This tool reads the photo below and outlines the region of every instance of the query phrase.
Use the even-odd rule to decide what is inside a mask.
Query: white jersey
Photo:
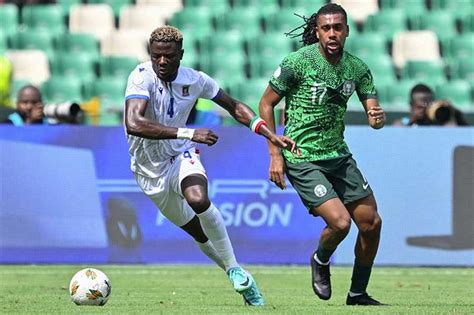
[[[148,61],[137,66],[129,76],[125,95],[126,100],[136,98],[149,100],[145,114],[146,118],[152,120],[169,127],[183,128],[194,105],[198,98],[213,99],[217,94],[220,88],[215,81],[205,73],[186,67],[179,67],[177,78],[172,83],[161,81],[153,71],[151,61]],[[131,160],[131,169],[134,173],[153,178],[162,176],[170,159],[195,146],[194,142],[184,139],[173,139],[159,140],[147,139],[131,135],[127,135]]]

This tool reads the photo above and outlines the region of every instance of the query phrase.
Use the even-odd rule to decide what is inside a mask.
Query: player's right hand
[[[284,169],[285,171],[285,166],[283,158],[284,157],[280,154],[276,155],[271,155],[269,174],[270,180],[271,181],[276,185],[283,190],[286,189],[285,174]]]
[[[205,128],[198,128],[200,129],[195,129],[192,141],[199,143],[203,143],[209,145],[207,146],[211,146],[213,145],[217,142],[218,138],[218,137],[212,130]]]

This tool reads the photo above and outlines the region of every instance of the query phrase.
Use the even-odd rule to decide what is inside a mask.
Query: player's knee
[[[346,217],[344,216],[339,218],[331,225],[331,229],[337,234],[341,236],[345,236],[349,233],[351,224],[350,217]]]
[[[361,234],[368,236],[372,236],[372,237],[380,235],[381,228],[382,226],[382,221],[380,216],[376,213],[376,214],[373,219],[370,222],[362,223],[359,229]]]
[[[207,196],[199,195],[200,194],[196,195],[188,196],[186,199],[190,207],[197,213],[201,213],[208,209],[210,206],[210,202]]]

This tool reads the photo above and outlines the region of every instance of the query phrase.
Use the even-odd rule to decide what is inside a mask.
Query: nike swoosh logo
[[[369,184],[368,182],[363,184],[363,189],[366,190],[368,188]]]
[[[250,279],[248,277],[245,282],[241,283],[240,285],[245,287],[246,286],[249,284]]]

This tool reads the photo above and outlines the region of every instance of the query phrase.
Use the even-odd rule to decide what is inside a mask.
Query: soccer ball
[[[69,287],[69,292],[73,302],[78,305],[104,305],[109,299],[111,292],[111,284],[109,279],[102,271],[92,268],[87,268],[79,271],[72,277]]]

